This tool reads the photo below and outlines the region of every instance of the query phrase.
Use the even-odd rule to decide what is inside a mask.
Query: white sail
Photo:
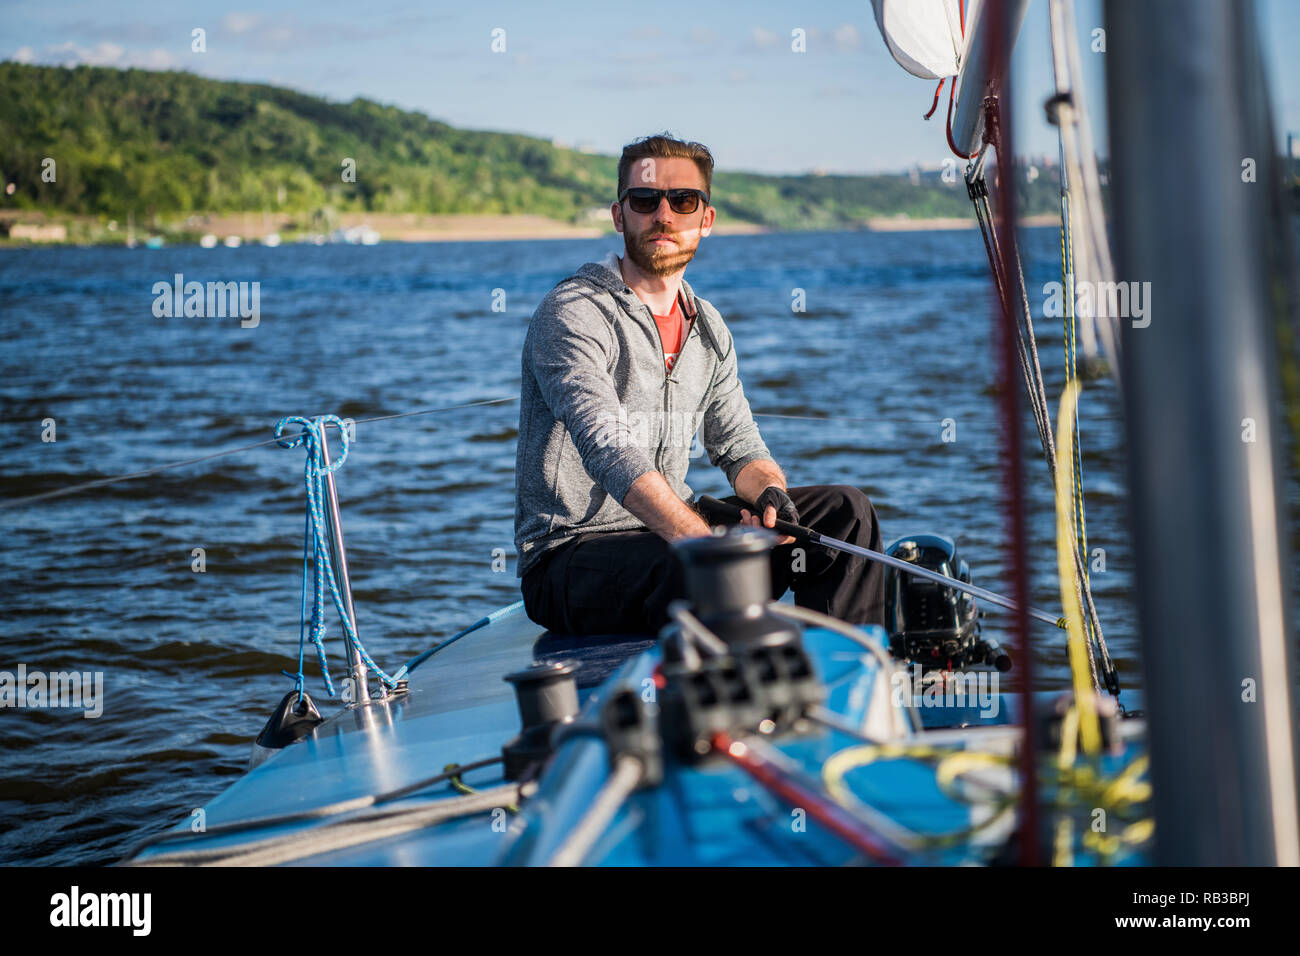
[[[964,43],[962,33],[960,0],[872,0],[872,6],[877,24],[894,59],[909,72],[924,79],[936,79],[957,75],[960,71]]]

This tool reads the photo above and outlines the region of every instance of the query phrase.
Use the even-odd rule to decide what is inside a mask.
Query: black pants
[[[667,608],[671,601],[685,597],[683,568],[670,544],[652,530],[584,533],[552,550],[524,575],[521,586],[528,618],[555,632],[580,635],[628,633],[655,634],[668,621]],[[792,587],[797,605],[826,613],[852,624],[883,623],[884,565],[842,552],[798,541],[772,549],[772,598],[777,599]],[[861,490],[848,485],[818,485],[788,488],[803,525],[840,540],[879,551],[883,542],[874,506]],[[754,506],[738,496],[721,499],[752,511]]]

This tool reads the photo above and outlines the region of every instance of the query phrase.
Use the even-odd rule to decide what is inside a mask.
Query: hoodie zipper
[[[640,301],[638,296],[637,300],[649,315],[660,346],[659,354],[664,376],[662,389],[665,426],[666,428],[669,412],[669,372],[664,361],[663,339],[653,312],[648,305]],[[683,339],[674,363],[674,370],[681,359],[697,320],[692,315],[689,326],[685,328]],[[676,301],[681,309],[684,324],[687,320],[687,314],[685,294],[680,287]],[[663,475],[661,459],[663,443],[661,438],[656,449],[655,463],[656,471]],[[621,286],[625,292],[632,293],[615,265],[611,270],[617,275]]]
[[[662,335],[652,310],[647,304],[642,305],[651,316],[651,321],[654,326],[660,346],[660,360],[663,364],[664,378],[662,389],[664,418],[663,423],[664,433],[670,428],[669,389],[670,373],[664,360],[665,350]],[[690,320],[689,326],[685,325],[687,312],[682,306],[683,294],[679,288],[678,298],[673,301],[680,309],[684,326],[683,336],[673,366],[675,370],[680,362],[694,326],[694,319]],[[662,434],[657,445],[655,462],[657,471],[662,475],[663,473],[661,461],[662,449],[667,434]]]

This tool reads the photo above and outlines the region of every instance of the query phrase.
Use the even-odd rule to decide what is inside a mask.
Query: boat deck
[[[441,649],[410,671],[408,693],[337,712],[304,740],[277,751],[205,807],[207,828],[290,814],[397,789],[460,766],[496,756],[521,725],[513,689],[501,676],[540,661],[576,660],[583,721],[591,719],[604,697],[618,687],[647,688],[660,654],[653,639],[641,636],[572,637],[545,632],[517,607]],[[841,865],[868,862],[860,852],[779,799],[723,757],[691,767],[672,763],[662,785],[632,793],[586,860],[609,865]],[[601,736],[577,734],[561,744],[523,807],[489,807],[479,813],[319,852],[311,851],[312,839],[329,825],[318,819],[244,828],[234,833],[189,833],[189,820],[176,827],[176,839],[144,848],[134,862],[184,850],[210,851],[301,836],[302,850],[288,862],[313,865],[460,865],[538,864],[547,862],[594,801],[609,776],[609,753]],[[1010,831],[1009,815],[990,821],[988,810],[945,794],[930,763],[911,759],[883,759],[853,770],[844,778],[857,798],[901,827],[921,833],[950,833],[984,825],[971,839],[927,851],[926,863],[986,862]],[[855,727],[879,720],[890,683],[876,659],[832,630],[806,629],[803,643],[827,691],[826,707]],[[904,741],[933,737],[933,743],[1010,756],[1018,736],[1007,723],[1015,718],[1014,701],[999,694],[995,713],[982,715],[976,707],[922,711],[926,724],[974,724],[970,728],[916,734],[894,713]],[[822,726],[816,732],[772,741],[815,784],[828,757],[859,742],[848,735]],[[385,809],[432,807],[466,793],[444,783],[383,805]],[[500,763],[465,774],[465,786],[479,792],[506,784]],[[1014,786],[1011,768],[999,765],[980,772],[982,783],[1004,791]],[[863,631],[883,642],[884,629],[869,626]]]

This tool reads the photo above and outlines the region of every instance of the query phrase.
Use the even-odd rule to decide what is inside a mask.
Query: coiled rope
[[[327,661],[323,640],[326,631],[324,595],[328,594],[341,620],[347,641],[356,649],[362,661],[389,688],[396,686],[397,681],[375,663],[358,637],[354,624],[346,608],[330,556],[330,539],[323,507],[326,477],[339,469],[347,458],[349,447],[347,429],[337,416],[326,415],[312,419],[296,416],[284,417],[275,426],[276,441],[282,448],[306,447],[304,472],[307,503],[308,529],[304,544],[304,612],[300,636],[299,673],[294,677],[300,693],[304,677],[302,670],[303,631],[305,627],[305,595],[309,553],[314,567],[314,594],[311,618],[310,638],[316,648],[326,689],[331,697],[336,696]],[[327,462],[323,430],[331,425],[338,427],[341,440],[341,452],[335,461]],[[295,437],[283,438],[284,430],[290,424],[302,425],[302,429]]]

